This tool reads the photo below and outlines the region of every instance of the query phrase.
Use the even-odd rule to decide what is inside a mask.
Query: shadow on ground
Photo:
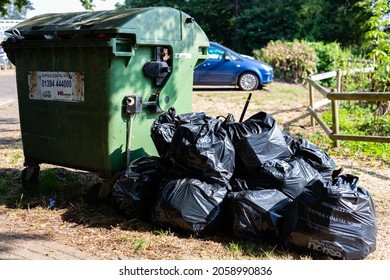
[[[0,233],[0,253],[13,251],[14,249],[13,243],[22,240],[26,241],[33,240],[47,240],[45,239],[47,238],[42,235],[34,234],[14,234],[10,233],[4,234],[5,233]]]

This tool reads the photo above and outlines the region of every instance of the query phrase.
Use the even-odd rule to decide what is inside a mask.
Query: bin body
[[[49,14],[35,17],[16,26],[17,31],[3,45],[7,54],[16,67],[16,73],[20,120],[25,166],[46,163],[95,172],[102,177],[109,178],[118,171],[124,170],[131,161],[142,156],[158,155],[150,136],[151,125],[161,112],[173,106],[179,112],[191,112],[193,69],[200,62],[207,58],[208,40],[201,28],[185,13],[171,8],[159,7],[134,9],[119,11],[86,12],[62,14]],[[168,53],[169,59],[163,61],[161,53],[164,49]]]

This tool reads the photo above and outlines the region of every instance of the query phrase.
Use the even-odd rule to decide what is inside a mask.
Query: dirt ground
[[[45,240],[62,244],[79,250],[88,256],[98,259],[217,259],[309,259],[317,257],[308,255],[295,253],[278,246],[251,244],[251,248],[228,238],[219,236],[215,238],[200,239],[193,237],[184,237],[172,232],[159,230],[148,224],[134,220],[128,220],[103,207],[91,207],[73,200],[67,207],[51,210],[39,204],[35,206],[23,207],[0,205],[0,235],[9,237],[9,242],[18,238]],[[333,156],[334,161],[348,173],[358,175],[361,186],[369,191],[375,203],[378,229],[376,250],[366,258],[370,260],[390,259],[390,182],[390,167],[378,161],[367,161]],[[249,104],[247,115],[262,110],[272,114],[284,129],[296,135],[306,135],[317,130],[310,127],[310,120],[305,108],[308,99],[305,91],[302,87],[302,95],[293,96],[287,103],[283,100],[275,101],[274,96],[286,84],[275,83],[264,91],[255,92],[260,100]],[[9,104],[0,108],[1,149],[0,154],[0,175],[15,181],[23,168],[23,158],[13,156],[21,153],[21,144],[17,118],[17,105]],[[239,117],[247,94],[242,92],[204,89],[198,89],[194,91],[193,104],[193,111],[207,111],[213,115],[231,113]],[[80,178],[91,183],[98,179],[94,175],[80,172]],[[230,96],[236,94],[232,102],[227,103],[224,93]],[[46,165],[40,168],[54,168]],[[19,185],[20,180],[14,184]]]

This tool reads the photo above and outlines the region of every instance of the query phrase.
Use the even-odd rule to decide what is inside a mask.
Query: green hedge
[[[329,43],[317,42],[313,43],[302,40],[303,41],[294,40],[293,42],[273,41],[269,42],[266,47],[260,50],[255,50],[254,53],[255,58],[265,61],[274,67],[275,73],[275,77],[292,82],[298,82],[302,81],[307,77],[312,74],[327,72],[339,69],[347,69],[348,65],[348,59],[353,57],[352,53],[349,49],[343,50],[339,43]]]

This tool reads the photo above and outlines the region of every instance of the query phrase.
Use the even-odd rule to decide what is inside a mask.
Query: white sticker
[[[175,58],[192,58],[192,53],[175,53]]]
[[[30,71],[28,76],[29,94],[29,99],[44,100],[54,101],[75,102],[80,102],[84,101],[84,77],[83,73],[77,72],[52,72],[34,71]]]

